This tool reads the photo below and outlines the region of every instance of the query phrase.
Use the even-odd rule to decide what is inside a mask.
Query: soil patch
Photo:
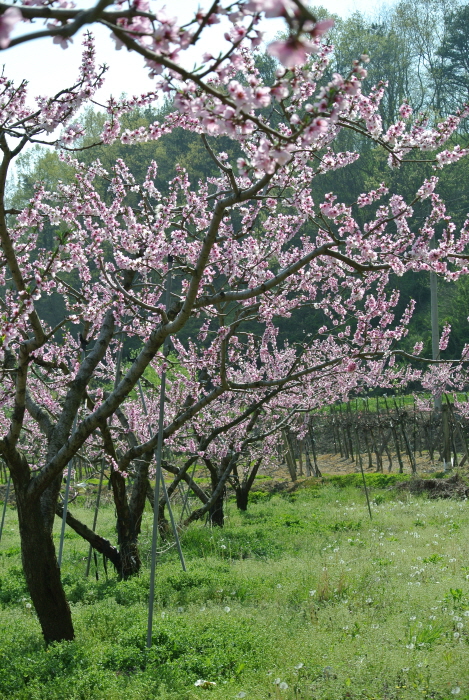
[[[441,479],[429,478],[425,479],[417,478],[397,484],[394,488],[403,491],[408,491],[414,494],[419,493],[426,493],[429,498],[447,498],[464,499],[469,497],[469,488],[467,482],[458,474],[456,474],[446,479]]]

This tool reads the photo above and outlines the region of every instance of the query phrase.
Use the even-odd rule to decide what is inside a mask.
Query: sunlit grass
[[[373,521],[369,519],[363,492],[355,487],[338,488],[331,483],[253,504],[246,514],[238,513],[232,502],[227,505],[227,528],[215,531],[196,523],[182,537],[189,573],[182,574],[173,547],[162,554],[158,567],[153,650],[145,651],[147,571],[133,581],[118,582],[110,567],[107,579],[100,560],[97,582],[93,563],[90,579],[84,579],[86,544],[70,532],[65,543],[63,579],[72,606],[77,635],[76,641],[46,650],[20,574],[19,542],[14,510],[8,509],[0,560],[0,692],[2,698],[63,700],[120,699],[189,700],[242,698],[334,700],[359,699],[469,698],[469,522],[467,502],[427,500],[373,488],[371,493]],[[112,507],[100,511],[98,531],[114,540]],[[145,563],[149,554],[151,513],[144,514],[142,552]],[[71,506],[73,512],[91,523],[92,510]]]

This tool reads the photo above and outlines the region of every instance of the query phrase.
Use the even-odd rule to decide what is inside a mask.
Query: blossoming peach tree
[[[139,571],[138,537],[157,435],[148,433],[155,421],[156,401],[146,382],[147,414],[134,391],[150,367],[156,375],[171,367],[163,438],[179,460],[166,468],[198,491],[187,470],[196,458],[205,461],[212,478],[212,495],[199,493],[203,508],[187,517],[187,523],[214,506],[228,476],[240,478],[240,467],[274,452],[279,428],[292,416],[340,398],[359,385],[388,385],[417,377],[419,373],[397,362],[400,341],[406,334],[412,308],[395,319],[398,294],[389,287],[389,275],[433,269],[452,279],[467,271],[464,264],[469,222],[457,233],[436,191],[437,176],[425,180],[419,190],[405,198],[389,191],[385,183],[347,204],[332,194],[315,201],[316,179],[356,161],[358,153],[338,152],[333,146],[341,129],[352,129],[388,151],[390,167],[398,167],[419,151],[432,151],[436,169],[464,156],[463,148],[443,148],[466,111],[431,127],[404,104],[397,122],[384,133],[377,111],[384,89],[378,85],[368,96],[361,91],[366,56],[355,62],[349,75],[323,80],[331,48],[322,39],[331,22],[317,22],[299,0],[241,0],[226,6],[217,0],[185,26],[140,0],[130,4],[102,2],[87,10],[48,0],[31,4],[0,4],[0,48],[46,35],[64,46],[82,25],[98,22],[110,28],[117,43],[142,55],[156,83],[153,93],[109,103],[101,142],[156,140],[178,127],[200,135],[216,175],[194,183],[179,166],[163,194],[156,186],[158,163],[150,161],[144,180],[138,182],[121,159],[107,172],[98,160],[87,167],[75,157],[84,133],[77,114],[102,83],[105,68],[95,68],[93,39],[86,35],[79,78],[73,86],[28,106],[26,81],[18,86],[1,76],[0,261],[1,456],[10,470],[16,493],[24,572],[46,641],[73,639],[74,631],[51,536],[64,470],[77,453],[106,458],[117,511],[117,548],[71,518],[70,524],[114,562],[122,577]],[[31,142],[56,145],[75,178],[49,192],[41,182],[24,210],[10,210],[5,202],[6,179],[13,159]],[[263,17],[285,17],[289,36],[267,47],[280,63],[273,83],[265,85],[253,59],[262,39],[258,26]],[[188,72],[179,55],[199,41],[207,26],[221,21],[227,25],[225,54],[204,56],[204,64]],[[164,92],[170,95],[175,109],[163,120],[130,132],[122,130],[121,116],[136,106],[150,106]],[[300,325],[304,307],[312,308],[320,321],[299,343],[278,342],[276,319],[295,314]],[[64,313],[50,325],[43,316],[48,297],[61,296]],[[123,337],[134,337],[139,351],[119,369]],[[413,207],[424,198],[430,202],[424,224],[415,229]],[[46,28],[12,38],[11,30],[23,21],[28,29],[43,18]],[[443,228],[438,249],[429,247],[436,226]],[[234,148],[220,152],[217,136],[228,137]],[[44,227],[55,231],[52,244],[45,244]],[[188,328],[196,329],[185,343],[178,334]],[[171,353],[162,351],[171,338]]]

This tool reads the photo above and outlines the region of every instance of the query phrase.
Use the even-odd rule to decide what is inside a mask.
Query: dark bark
[[[21,543],[22,560],[27,586],[41,626],[44,638],[47,643],[64,640],[73,640],[74,632],[70,609],[62,586],[52,533],[52,527],[40,499],[34,499],[28,496],[27,490],[30,479],[30,469],[25,457],[5,437],[0,443],[2,455],[10,470],[15,492]]]
[[[219,488],[220,484],[220,475],[219,470],[211,470],[211,483],[213,499],[209,511],[209,519],[211,524],[215,526],[222,527],[224,526],[224,498],[227,490],[223,484],[223,488]]]
[[[74,632],[70,610],[62,585],[51,531],[44,526],[44,520],[39,501],[25,500],[22,493],[16,489],[16,493],[21,541],[22,561],[29,592],[41,626],[44,638],[47,643],[74,639]]]
[[[193,511],[188,518],[186,518],[183,524],[185,528],[192,522],[201,518],[206,513],[211,510],[214,505],[222,495],[226,487],[226,483],[233,468],[233,464],[236,460],[236,456],[231,458],[227,457],[222,462],[225,468],[223,473],[221,473],[217,483],[216,488],[212,491],[212,495],[202,507]],[[210,471],[213,469],[213,465],[208,465],[209,460],[204,459]]]
[[[248,502],[249,498],[249,491],[241,486],[236,489],[236,500],[237,508],[242,511],[247,511]]]
[[[138,536],[134,527],[126,491],[126,482],[124,477],[117,469],[113,468],[110,475],[110,481],[113,493],[117,519],[117,531],[120,556],[120,569],[119,574],[124,580],[138,573],[141,567],[141,561],[138,548]],[[115,450],[110,430],[104,421],[100,426],[105,450],[110,457],[117,463],[118,459]],[[146,492],[146,486],[143,486],[143,494]],[[143,495],[143,505],[145,496]]]
[[[262,462],[262,458],[259,458],[253,467],[247,479],[240,483],[236,472],[237,482],[235,489],[237,508],[242,511],[247,511],[250,491],[254,483],[254,481]]]
[[[209,515],[210,523],[215,526],[222,527],[224,526],[224,503],[225,489],[223,489],[220,494],[217,498],[213,503],[209,511]]]
[[[84,539],[98,552],[102,554],[111,561],[116,570],[119,574],[122,566],[120,552],[106,539],[102,537],[89,528],[83,523],[74,517],[68,509],[66,519],[67,525],[71,528]],[[56,512],[57,516],[63,518],[63,507],[57,504]]]

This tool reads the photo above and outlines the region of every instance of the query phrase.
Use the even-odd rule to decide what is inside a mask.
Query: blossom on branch
[[[10,43],[10,36],[16,24],[23,19],[22,13],[18,8],[10,7],[0,16],[0,48],[4,49],[8,47]]]

